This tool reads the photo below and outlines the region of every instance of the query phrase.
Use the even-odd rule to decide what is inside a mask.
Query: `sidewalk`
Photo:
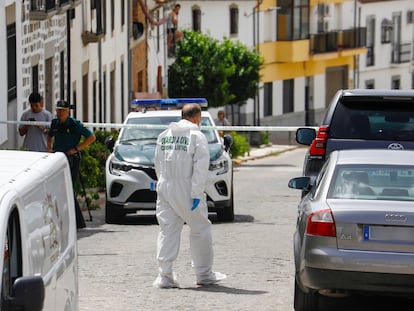
[[[249,153],[242,157],[239,157],[235,159],[233,159],[233,163],[237,165],[241,164],[246,161],[257,159],[273,155],[276,155],[280,153],[298,148],[298,146],[294,145],[276,145],[271,144],[267,145],[262,145],[258,147],[251,147],[251,149]]]

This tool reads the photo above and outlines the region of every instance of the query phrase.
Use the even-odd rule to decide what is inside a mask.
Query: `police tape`
[[[201,129],[215,129],[219,131],[232,132],[274,132],[296,132],[297,129],[305,126],[201,126]],[[149,129],[164,129],[168,128],[168,125],[154,124],[131,124],[109,123],[100,123],[82,122],[85,127],[92,128],[102,128],[117,129],[126,128]],[[1,121],[0,119],[0,124],[30,125],[37,125],[50,126],[50,122],[34,121]],[[313,128],[317,131],[318,127],[306,126],[307,128]]]

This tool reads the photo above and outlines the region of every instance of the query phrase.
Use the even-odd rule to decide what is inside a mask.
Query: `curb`
[[[252,150],[250,155],[243,157],[239,157],[235,159],[232,159],[233,164],[236,165],[240,165],[245,162],[252,160],[264,158],[270,156],[274,156],[280,154],[284,152],[290,151],[298,148],[298,146],[288,146],[288,145],[278,148],[273,146],[263,145],[258,148]],[[259,154],[254,154],[256,150],[260,150]],[[264,149],[268,149],[269,150],[264,150]]]

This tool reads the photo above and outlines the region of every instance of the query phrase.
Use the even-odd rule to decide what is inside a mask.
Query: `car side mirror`
[[[306,176],[301,176],[303,177],[298,177],[290,179],[288,183],[288,187],[294,189],[305,190],[309,190],[311,187],[311,178]]]
[[[105,142],[104,142],[106,146],[110,151],[111,152],[113,152],[113,148],[114,148],[115,141],[113,137],[114,136],[108,136],[105,140]]]
[[[228,152],[231,147],[233,143],[233,139],[231,135],[229,134],[225,134],[223,138],[225,151]]]
[[[296,132],[296,139],[297,143],[304,145],[311,145],[312,141],[314,140],[316,136],[316,132],[315,129],[311,128],[298,128]]]
[[[13,285],[13,296],[6,298],[7,302],[11,307],[10,310],[38,311],[42,311],[43,307],[45,295],[45,289],[42,277],[40,276],[28,276],[24,277],[21,277],[16,280]]]

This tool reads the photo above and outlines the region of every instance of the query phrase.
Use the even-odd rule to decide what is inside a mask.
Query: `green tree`
[[[209,107],[219,107],[228,104],[244,104],[246,100],[255,96],[257,89],[257,85],[260,79],[260,69],[263,63],[262,58],[242,44],[238,42],[234,43],[231,39],[225,39],[221,42],[206,35],[197,32],[187,31],[183,39],[178,43],[176,53],[176,60],[169,68],[169,97],[205,97],[209,102]]]
[[[232,98],[229,104],[243,104],[250,98],[254,98],[258,89],[258,84],[260,80],[260,70],[263,64],[263,59],[257,54],[249,50],[246,46],[239,42],[234,42],[229,39],[225,39],[222,45],[225,55],[224,59],[228,62],[229,66],[232,66],[234,69],[228,77],[229,92],[232,94]]]
[[[185,32],[184,39],[180,40],[176,48],[176,60],[169,68],[168,75],[169,97],[205,97],[209,101],[209,105],[213,107],[221,106],[227,103],[229,99],[227,94],[228,84],[227,80],[228,70],[225,63],[220,61],[220,45],[218,41],[212,38],[196,32]]]

